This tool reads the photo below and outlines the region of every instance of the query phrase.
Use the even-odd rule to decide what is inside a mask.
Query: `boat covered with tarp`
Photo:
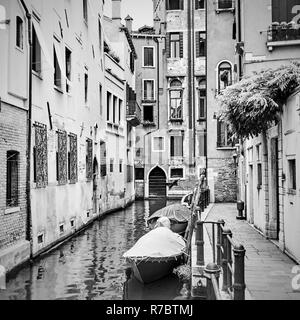
[[[123,255],[131,265],[135,277],[142,283],[151,283],[164,277],[171,273],[173,269],[182,263],[186,245],[186,241],[179,234],[172,232],[168,227],[159,227],[150,231],[138,240],[134,246]]]
[[[182,234],[184,233],[186,229],[191,218],[191,212],[189,208],[179,203],[177,203],[164,207],[157,211],[149,217],[147,221],[150,228],[150,229],[154,229],[156,225],[157,220],[162,217],[166,217],[170,220],[171,224],[171,230],[174,232]]]

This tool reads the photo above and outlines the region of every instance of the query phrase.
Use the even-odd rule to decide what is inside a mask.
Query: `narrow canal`
[[[134,279],[126,281],[125,271],[128,266],[122,254],[132,247],[136,241],[148,231],[146,220],[152,213],[170,203],[164,200],[138,201],[127,209],[108,215],[103,219],[95,222],[89,227],[57,249],[30,264],[8,278],[6,290],[0,290],[0,300],[59,300],[63,299],[70,300],[147,300],[151,299],[160,300],[171,300],[180,295],[182,285],[176,277],[172,275],[160,281],[144,286]]]

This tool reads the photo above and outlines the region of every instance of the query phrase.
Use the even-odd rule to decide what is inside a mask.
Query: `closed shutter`
[[[283,1],[281,0],[272,0],[272,21],[275,22],[279,22],[281,21],[280,6],[280,1]]]
[[[198,30],[196,33],[196,57],[200,57],[200,33]],[[197,1],[196,3],[198,3]]]
[[[181,32],[179,33],[180,37],[180,58],[183,58],[183,32]]]
[[[166,38],[166,50],[167,58],[170,58],[171,57],[170,46],[170,42],[171,34],[169,33],[167,33]]]

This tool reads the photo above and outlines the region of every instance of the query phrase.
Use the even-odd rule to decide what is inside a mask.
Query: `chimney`
[[[126,27],[128,30],[130,34],[132,31],[132,24],[133,18],[128,15],[125,19],[126,23]]]
[[[121,25],[121,0],[112,0],[112,20],[120,23]]]
[[[154,24],[155,34],[160,34],[160,21],[161,21],[159,17],[156,15],[156,17],[154,19]]]

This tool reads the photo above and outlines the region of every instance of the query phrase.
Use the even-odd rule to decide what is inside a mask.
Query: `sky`
[[[121,8],[122,22],[125,24],[124,18],[129,14],[133,19],[133,30],[136,30],[145,25],[153,26],[153,7],[152,0],[122,0]]]

